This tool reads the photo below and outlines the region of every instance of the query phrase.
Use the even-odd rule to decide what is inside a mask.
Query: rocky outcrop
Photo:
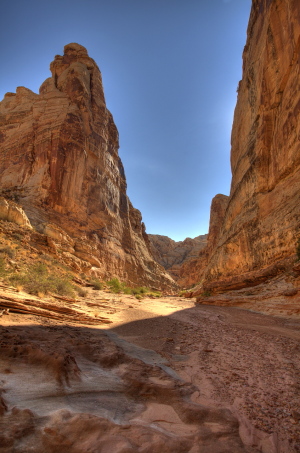
[[[0,220],[3,220],[15,223],[16,224],[31,229],[32,227],[29,220],[26,215],[22,208],[18,207],[14,202],[6,200],[4,197],[0,197]]]
[[[68,243],[66,252],[88,261],[101,278],[115,276],[127,282],[165,288],[174,286],[174,282],[152,258],[144,225],[139,211],[133,208],[126,194],[126,182],[123,166],[118,154],[118,133],[111,114],[106,107],[100,72],[94,60],[88,56],[86,49],[78,44],[73,43],[65,46],[63,56],[57,55],[50,66],[52,74],[40,87],[40,95],[24,87],[18,87],[15,93],[7,93],[0,105],[0,187],[2,195],[8,200],[14,200],[23,208],[31,223],[39,233],[49,234],[51,244],[55,248],[55,241]]]
[[[202,275],[205,289],[211,291],[223,291],[227,289],[240,288],[258,283],[284,272],[290,265],[290,259],[295,257],[296,246],[299,235],[300,217],[299,195],[300,187],[300,120],[300,81],[299,77],[300,63],[300,4],[297,0],[278,1],[254,0],[249,21],[247,42],[243,54],[243,77],[238,87],[238,98],[234,116],[231,156],[232,179],[230,195],[222,224],[214,233],[214,246],[209,252],[207,267]]]
[[[164,267],[176,281],[181,274],[181,269],[185,264],[198,257],[200,251],[205,248],[207,241],[207,235],[201,235],[192,239],[187,237],[184,241],[175,241],[166,236],[149,234],[148,236],[150,240],[152,253],[156,261]]]

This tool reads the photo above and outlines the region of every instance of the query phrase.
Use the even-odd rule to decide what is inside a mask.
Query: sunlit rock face
[[[61,228],[72,238],[72,245],[78,256],[89,263],[103,277],[116,276],[129,282],[159,287],[171,287],[174,283],[161,267],[153,261],[140,212],[133,208],[126,194],[126,182],[123,166],[118,154],[118,132],[111,114],[106,107],[100,71],[94,60],[88,56],[86,49],[78,44],[73,43],[65,46],[63,56],[57,55],[50,66],[52,74],[40,87],[40,95],[24,87],[18,87],[15,93],[7,93],[0,105],[0,186],[2,195],[7,199],[13,199],[21,205],[33,226],[40,232],[47,231],[47,225],[52,224],[50,229]]]
[[[205,283],[208,288],[225,287],[232,277],[238,286],[246,285],[252,274],[258,278],[271,265],[265,277],[278,273],[283,262],[294,255],[299,234],[300,216],[299,194],[300,190],[300,73],[300,4],[298,0],[277,1],[253,0],[247,35],[247,41],[243,55],[243,77],[238,87],[238,98],[234,116],[231,156],[232,180],[230,196],[221,226],[205,272]]]
[[[202,283],[203,275],[207,266],[209,259],[217,244],[225,213],[228,205],[228,196],[221,194],[217,194],[213,199],[211,203],[210,214],[210,222],[208,235],[205,235],[206,239],[205,246],[200,249],[197,257],[183,263],[180,269],[179,274],[178,282],[182,287],[187,288]]]
[[[279,1],[253,0],[247,33],[247,40],[243,55],[243,76],[238,86],[238,97],[233,121],[231,157],[232,180],[230,196],[218,195],[212,201],[208,244],[205,250],[201,251],[198,258],[181,269],[186,286],[202,282],[200,290],[219,291],[230,289],[236,289],[259,283],[286,270],[295,258],[296,245],[299,237],[300,215],[299,195],[300,187],[300,66],[300,3],[296,0]]]
[[[179,284],[182,266],[198,257],[200,251],[205,248],[207,241],[207,235],[201,235],[194,238],[187,238],[182,241],[175,241],[166,236],[160,235],[149,234],[152,253],[156,261],[164,267]]]

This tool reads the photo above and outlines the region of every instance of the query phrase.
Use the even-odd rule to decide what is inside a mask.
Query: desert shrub
[[[87,291],[87,290],[76,285],[75,287],[76,293],[77,291],[78,296],[82,297],[86,297],[88,292]]]
[[[124,294],[128,294],[128,295],[132,294],[132,288],[125,286],[124,285],[123,292]]]
[[[209,291],[205,291],[200,295],[203,297],[210,297],[211,296],[211,292]]]
[[[13,259],[15,256],[15,249],[14,251],[11,247],[7,246],[1,246],[0,249],[0,254],[6,255],[10,258]]]
[[[146,287],[139,287],[141,288],[137,288],[139,289],[139,293],[141,294],[145,294],[149,293],[149,289]]]
[[[92,285],[93,289],[97,290],[101,290],[103,288],[103,284],[101,283],[99,279],[95,278],[90,280],[90,284]]]
[[[141,294],[139,295],[146,294],[149,290],[145,289],[147,288],[141,287],[136,287],[131,289],[131,294],[136,295]]]
[[[37,262],[30,267],[30,270],[33,274],[42,275],[40,276],[49,274],[48,273],[48,269],[46,264],[42,262]]]
[[[12,274],[7,278],[13,286],[21,287],[29,293],[37,295],[40,294],[54,293],[70,297],[74,297],[74,289],[68,276],[59,276],[54,273],[52,269],[51,274],[44,263],[39,262],[27,268],[29,269],[21,273]]]
[[[124,291],[124,293],[133,295],[138,299],[140,299],[146,295],[152,297],[161,297],[161,293],[158,291],[151,291],[149,288],[145,287],[138,287],[132,288],[126,287]]]
[[[117,278],[113,278],[105,283],[107,284],[107,285],[110,290],[115,293],[122,293],[130,295],[134,295],[137,299],[140,299],[146,295],[149,295],[155,297],[160,297],[161,293],[158,291],[152,291],[148,289],[150,288],[144,287],[133,287],[133,288],[128,286],[124,283],[120,282]]]
[[[112,279],[106,282],[110,290],[114,293],[119,293],[124,289],[124,285],[116,278],[112,278]]]
[[[152,291],[154,292],[150,292],[149,295],[157,298],[161,297],[162,295],[160,291]]]
[[[54,288],[54,292],[61,295],[73,297],[75,296],[74,288],[71,282],[68,278],[62,278],[54,277],[54,282],[53,280]]]

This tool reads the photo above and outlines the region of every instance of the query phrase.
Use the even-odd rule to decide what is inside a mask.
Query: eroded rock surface
[[[248,29],[247,40],[243,55],[243,77],[238,87],[238,98],[233,122],[231,157],[232,178],[231,189],[227,207],[222,220],[214,235],[214,247],[208,251],[207,265],[204,272],[199,268],[206,290],[226,291],[234,286],[238,288],[273,277],[287,270],[289,261],[295,254],[297,241],[299,236],[300,216],[299,194],[300,186],[300,74],[300,3],[296,0],[279,1],[253,0]]]
[[[198,257],[200,251],[205,248],[207,241],[207,235],[201,235],[194,238],[187,238],[183,241],[175,241],[166,236],[149,234],[148,236],[150,240],[152,253],[156,261],[164,267],[171,275],[174,279],[178,281],[179,277],[182,273],[181,268],[185,263]]]
[[[54,244],[64,236],[72,237],[67,252],[90,263],[101,277],[116,276],[125,281],[157,287],[174,287],[174,282],[152,258],[149,248],[149,243],[140,212],[132,206],[126,194],[126,182],[123,166],[118,154],[118,132],[111,114],[106,107],[100,71],[94,60],[88,56],[86,49],[78,44],[74,43],[65,46],[63,56],[57,55],[50,66],[52,74],[40,87],[40,95],[24,87],[18,87],[15,93],[7,93],[0,105],[0,186],[2,195],[7,199],[15,201],[22,207],[33,226],[41,233],[48,234]],[[59,238],[52,232],[60,230]]]
[[[294,453],[300,450],[299,426],[300,420],[299,369],[300,365],[299,345],[300,333],[299,315],[293,320],[276,318],[233,308],[193,306],[193,302],[181,298],[143,299],[142,303],[133,296],[119,295],[89,289],[88,294],[79,301],[69,301],[67,306],[75,311],[85,311],[85,317],[71,319],[52,317],[54,305],[61,311],[62,302],[53,300],[50,308],[44,300],[44,309],[49,311],[48,318],[37,312],[10,312],[0,317],[0,453],[42,452],[49,453],[60,451],[72,453],[92,452],[139,453],[234,453]],[[85,325],[95,314],[100,315],[98,325]],[[102,320],[108,317],[111,323],[104,330]]]
[[[188,288],[189,287],[200,284],[202,286],[203,275],[208,264],[209,259],[213,252],[216,246],[228,204],[229,197],[218,193],[212,200],[210,211],[210,222],[208,235],[205,235],[206,239],[205,244],[200,250],[197,257],[183,263],[180,268],[178,281],[182,287]]]
[[[32,228],[30,222],[22,208],[21,208],[15,203],[9,200],[7,200],[3,197],[0,197],[0,220],[11,222],[26,228]]]

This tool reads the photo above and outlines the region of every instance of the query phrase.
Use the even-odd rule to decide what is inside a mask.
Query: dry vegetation
[[[8,222],[1,222],[0,235],[1,244],[0,249],[0,278],[3,282],[12,286],[15,288],[40,297],[50,294],[56,294],[69,297],[85,297],[87,293],[85,286],[91,287],[95,290],[99,290],[104,289],[116,294],[121,294],[134,295],[138,300],[147,295],[151,297],[161,297],[160,291],[153,291],[145,287],[131,287],[115,278],[106,281],[102,281],[95,277],[91,277],[84,274],[79,274],[64,264],[63,260],[61,256],[52,256],[45,247],[36,248],[38,242],[33,246],[26,235],[26,231]]]

